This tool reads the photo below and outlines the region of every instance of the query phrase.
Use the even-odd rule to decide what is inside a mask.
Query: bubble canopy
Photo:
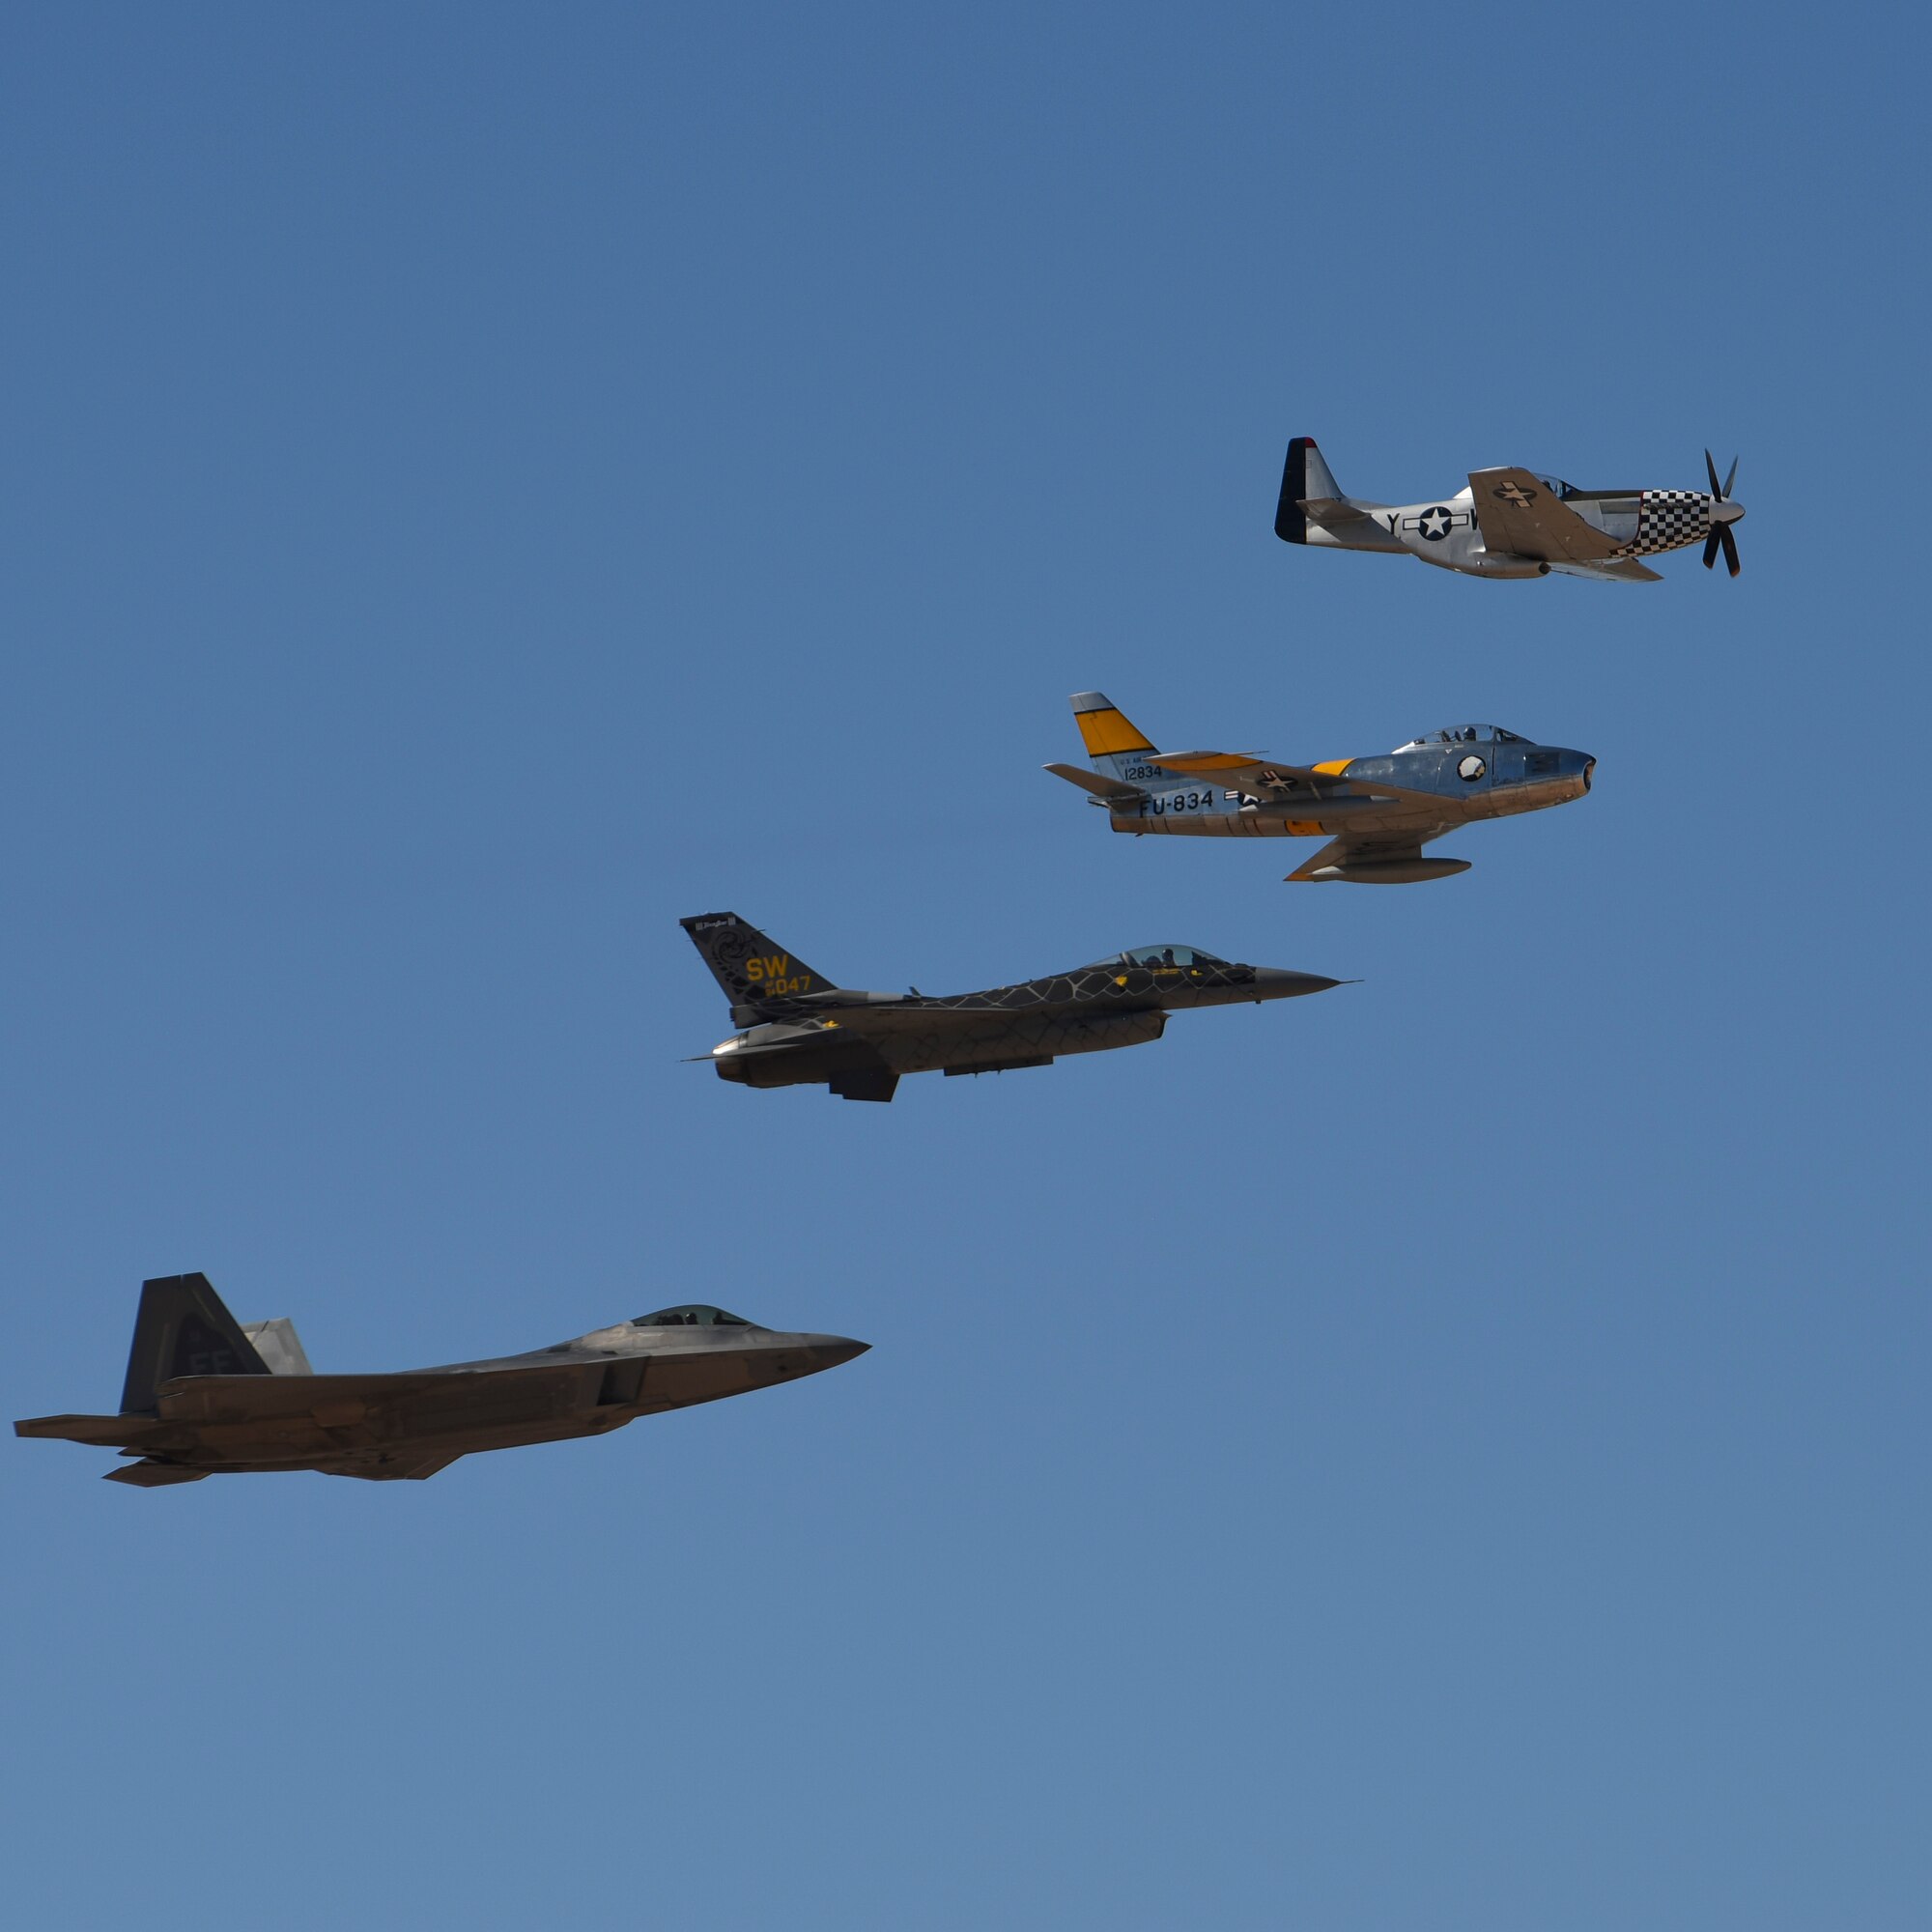
[[[1229,963],[1203,950],[1177,945],[1165,945],[1135,948],[1092,963],[1098,968],[1119,964],[1152,968],[1224,965]]]
[[[1527,742],[1515,733],[1492,724],[1465,724],[1424,734],[1408,741],[1395,749],[1402,751],[1449,744],[1485,742],[1493,743],[1519,743]]]
[[[713,1305],[703,1304],[685,1304],[661,1310],[634,1320],[631,1324],[638,1327],[700,1326],[753,1326],[756,1324]]]

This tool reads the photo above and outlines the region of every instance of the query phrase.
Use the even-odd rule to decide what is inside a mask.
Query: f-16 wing
[[[1520,468],[1500,468],[1468,473],[1474,508],[1487,549],[1556,564],[1596,564],[1617,555],[1624,546],[1564,506],[1539,478]]]

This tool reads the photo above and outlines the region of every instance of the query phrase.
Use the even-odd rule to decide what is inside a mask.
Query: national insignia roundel
[[[1486,770],[1486,762],[1481,756],[1472,753],[1463,757],[1458,766],[1459,777],[1464,781],[1473,782],[1482,778]]]

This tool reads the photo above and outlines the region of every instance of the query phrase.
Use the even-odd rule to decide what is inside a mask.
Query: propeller
[[[1741,564],[1731,524],[1744,513],[1739,509],[1733,509],[1731,516],[1714,522],[1705,543],[1703,561],[1707,569],[1713,568],[1720,546],[1724,554],[1729,574],[1734,579],[1740,575]],[[1719,505],[1727,504],[1739,464],[1735,457],[1728,472],[1720,485],[1709,448],[1704,451],[1712,495]]]

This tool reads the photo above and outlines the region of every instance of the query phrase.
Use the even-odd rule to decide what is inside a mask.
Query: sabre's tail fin
[[[1155,750],[1152,744],[1102,693],[1091,692],[1073,695],[1070,702],[1094,770],[1116,779],[1145,778],[1144,755]]]
[[[1275,534],[1285,542],[1307,543],[1307,517],[1301,506],[1306,501],[1347,502],[1312,438],[1293,438],[1289,444],[1275,524]]]
[[[239,1326],[203,1273],[195,1273],[144,1281],[121,1405],[123,1414],[154,1409],[158,1386],[175,1378],[194,1376],[270,1374],[269,1367]]]
[[[688,917],[680,922],[734,1007],[831,990],[838,984],[817,973],[731,912]]]

